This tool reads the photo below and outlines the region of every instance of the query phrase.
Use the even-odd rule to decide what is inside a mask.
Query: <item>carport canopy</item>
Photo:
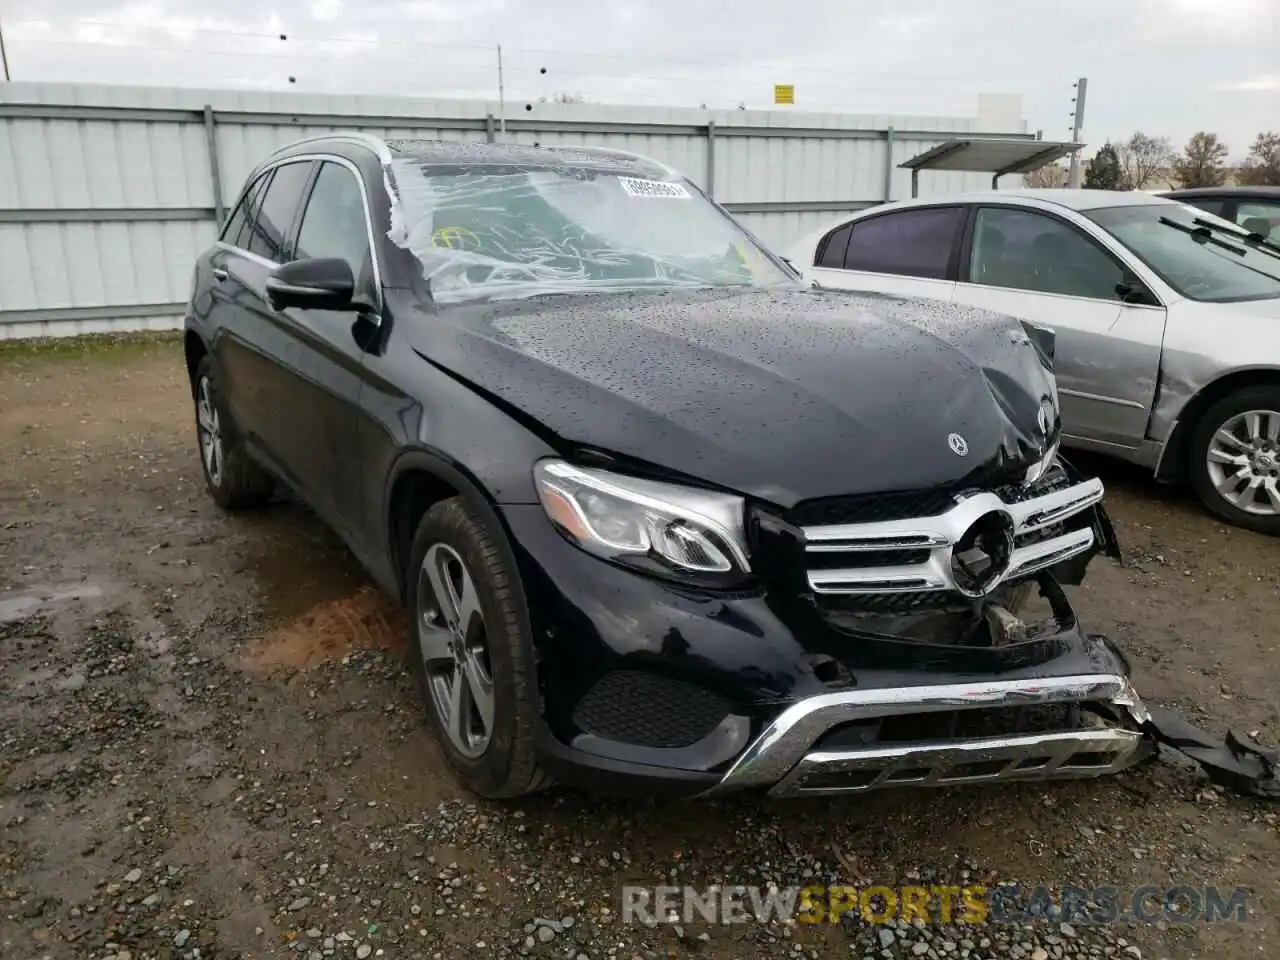
[[[919,172],[925,170],[976,172],[992,172],[992,189],[997,189],[999,177],[1009,174],[1030,172],[1080,150],[1084,144],[1069,142],[1055,142],[1023,137],[1019,138],[982,138],[949,140],[911,158],[899,165],[912,171],[912,198],[917,197]]]

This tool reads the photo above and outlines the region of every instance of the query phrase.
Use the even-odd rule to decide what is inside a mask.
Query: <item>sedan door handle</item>
[[[216,280],[221,281],[228,279],[228,270],[224,267],[216,266],[212,268],[212,274]]]

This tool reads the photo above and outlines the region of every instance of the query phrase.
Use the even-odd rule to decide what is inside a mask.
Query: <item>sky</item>
[[[1070,139],[1075,79],[1089,78],[1083,137],[1089,149],[1139,130],[1181,145],[1197,130],[1216,131],[1238,160],[1259,131],[1280,129],[1280,0],[961,0],[217,0],[0,0],[0,19],[13,80],[110,83],[498,99],[497,45],[501,44],[506,102],[511,110],[563,91],[594,102],[720,108],[772,109],[773,84],[794,84],[797,110],[870,114],[974,116],[978,93],[1020,94],[1030,130],[1043,129],[1046,139]]]

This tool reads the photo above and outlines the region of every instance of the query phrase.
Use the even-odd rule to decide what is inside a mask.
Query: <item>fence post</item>
[[[714,200],[715,178],[715,120],[708,120],[706,134],[707,139],[706,150],[706,193]]]
[[[203,113],[212,183],[212,193],[216,223],[216,229],[221,230],[226,210],[224,206],[216,132],[216,124],[212,106],[206,103],[203,108]]]
[[[891,125],[887,127],[885,140],[886,148],[884,175],[884,201],[888,202],[892,199],[893,159],[894,135],[894,127]]]
[[[487,113],[485,118],[486,130],[486,142],[491,143],[495,143],[495,119],[493,113]]]

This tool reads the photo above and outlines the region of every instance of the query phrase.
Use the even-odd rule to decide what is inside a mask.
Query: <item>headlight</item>
[[[744,500],[740,497],[622,475],[599,469],[576,467],[562,461],[546,460],[535,465],[533,478],[547,516],[568,539],[590,553],[655,573],[678,574],[721,582],[740,578],[750,571],[743,524]]]
[[[1043,477],[1056,460],[1059,451],[1061,436],[1056,393],[1055,388],[1053,397],[1042,400],[1039,416],[1039,425],[1042,429],[1047,446],[1042,457],[1028,469],[1024,479],[1024,485],[1030,486]]]

